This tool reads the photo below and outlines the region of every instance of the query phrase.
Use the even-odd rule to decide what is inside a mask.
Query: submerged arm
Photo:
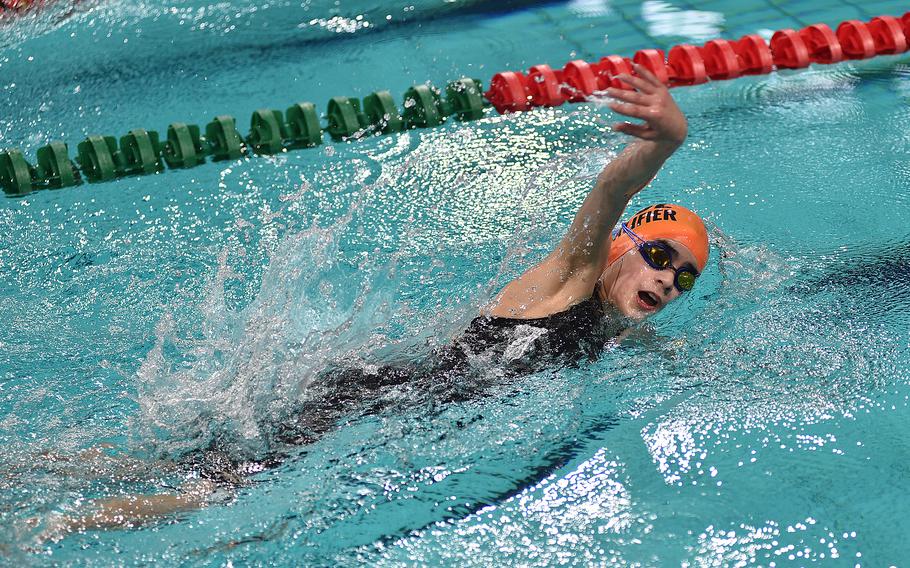
[[[51,521],[44,531],[43,538],[52,540],[56,540],[74,532],[114,528],[131,528],[174,515],[203,508],[208,504],[208,498],[215,492],[215,484],[206,480],[193,480],[182,485],[179,493],[167,494],[139,494],[93,500],[88,504],[90,512],[76,516],[61,516]]]
[[[542,262],[506,286],[491,314],[508,317],[538,317],[559,311],[590,295],[608,257],[610,244],[610,233],[619,220],[630,199],[650,182],[665,162],[683,142],[687,134],[687,121],[663,84],[645,68],[635,65],[637,76],[619,75],[620,79],[636,89],[632,91],[610,88],[607,92],[615,101],[610,103],[610,108],[622,115],[643,120],[642,125],[624,122],[614,125],[614,130],[639,138],[627,146],[619,156],[608,164],[598,176],[595,186],[585,199],[568,230],[555,250]]]

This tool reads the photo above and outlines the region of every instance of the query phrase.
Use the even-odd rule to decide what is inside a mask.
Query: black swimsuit
[[[503,372],[496,377],[516,376],[559,366],[574,366],[585,360],[593,360],[616,333],[605,321],[603,305],[595,295],[563,311],[542,318],[524,319],[481,316],[474,318],[461,337],[448,346],[435,351],[424,365],[386,365],[370,371],[359,368],[333,369],[323,373],[312,383],[320,392],[301,404],[293,419],[281,422],[275,437],[278,444],[293,446],[305,445],[316,441],[347,414],[364,415],[378,413],[385,405],[381,397],[386,388],[407,384],[429,394],[439,403],[458,402],[477,398],[497,377],[476,380],[477,371],[494,366]],[[232,460],[214,444],[210,448],[184,462],[204,477],[222,484],[235,485],[249,464]],[[260,468],[277,465],[281,460],[281,454],[254,463]]]
[[[563,311],[543,318],[524,319],[480,316],[475,318],[459,338],[447,346],[437,349],[424,363],[386,365],[368,370],[357,368],[329,369],[313,382],[313,387],[322,391],[309,398],[295,414],[301,418],[279,438],[295,444],[306,444],[330,429],[341,415],[355,408],[368,415],[378,411],[384,406],[380,396],[387,388],[407,384],[432,395],[435,401],[442,403],[467,400],[476,397],[497,378],[513,377],[559,366],[574,366],[586,360],[593,360],[616,333],[606,322],[601,302],[593,296]],[[494,377],[482,377],[491,366],[498,370]]]
[[[603,324],[604,312],[602,304],[594,295],[561,312],[540,318],[525,319],[481,316],[474,319],[457,343],[474,355],[492,351],[502,356],[498,362],[509,364],[520,360],[532,367],[551,364],[555,362],[574,364],[586,359],[591,360],[599,354],[607,340]]]

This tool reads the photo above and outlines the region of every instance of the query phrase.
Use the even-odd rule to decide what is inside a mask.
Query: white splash
[[[343,262],[337,242],[357,207],[329,228],[314,226],[283,238],[272,253],[255,299],[241,310],[230,310],[224,296],[225,283],[237,276],[228,265],[227,250],[219,256],[219,266],[198,309],[202,317],[196,329],[179,331],[171,315],[164,316],[156,331],[157,339],[137,373],[139,412],[132,421],[134,443],[152,454],[173,456],[217,442],[220,448],[242,455],[255,455],[268,451],[270,428],[306,397],[308,384],[333,361],[343,359],[355,365],[357,350],[381,342],[372,338],[389,318],[389,294],[392,287],[378,285],[394,268],[394,260],[386,265],[353,267]],[[344,291],[331,283],[346,282]]]

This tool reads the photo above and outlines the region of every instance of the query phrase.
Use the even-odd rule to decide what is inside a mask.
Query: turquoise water
[[[901,565],[909,555],[906,490],[910,287],[908,55],[674,90],[690,121],[690,139],[633,205],[675,200],[704,214],[711,223],[712,258],[695,292],[640,328],[628,342],[586,366],[497,381],[493,365],[486,397],[445,406],[408,386],[389,393],[385,412],[349,421],[216,506],[135,530],[84,533],[45,543],[25,520],[80,510],[87,498],[166,490],[181,481],[157,464],[220,440],[238,456],[259,457],[271,448],[268,424],[319,392],[317,374],[328,366],[416,358],[452,340],[499,288],[553,246],[604,164],[626,141],[610,132],[611,113],[599,102],[483,120],[162,174],[40,193],[0,202],[0,444],[0,563],[19,565],[557,565]],[[397,4],[360,1],[240,4],[79,3],[0,27],[0,84],[8,109],[0,119],[0,146],[19,146],[29,155],[53,138],[75,143],[89,133],[117,134],[232,113],[243,127],[252,110],[389,88],[399,97],[411,83],[472,76],[487,80],[496,71],[690,41],[905,11],[895,3],[758,3],[748,6],[582,1],[516,5],[491,13],[483,3],[436,1]],[[71,456],[105,441],[142,460],[129,473],[81,459],[47,464],[42,451]]]

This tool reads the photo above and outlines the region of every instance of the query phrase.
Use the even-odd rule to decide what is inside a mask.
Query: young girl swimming
[[[383,367],[371,371],[348,369],[325,373],[318,381],[328,394],[301,404],[296,418],[281,425],[277,437],[281,445],[300,445],[314,442],[355,406],[362,413],[376,412],[382,406],[381,392],[391,386],[412,383],[438,394],[442,402],[464,400],[476,394],[464,379],[469,372],[472,359],[481,356],[499,362],[516,374],[597,357],[620,330],[606,322],[622,320],[641,320],[654,314],[694,286],[709,257],[708,239],[704,224],[696,214],[679,205],[657,204],[643,209],[615,228],[631,198],[647,185],[687,136],[687,121],[663,84],[644,68],[635,65],[636,76],[624,75],[617,77],[635,90],[608,89],[611,110],[644,123],[620,122],[613,129],[637,138],[603,169],[562,239],[546,258],[509,283],[455,343],[437,352],[427,365]],[[264,461],[239,463],[214,447],[173,465],[175,470],[192,474],[177,493],[120,497],[94,500],[85,516],[59,517],[46,532],[58,537],[72,531],[111,527],[125,527],[207,505],[218,487],[237,487],[246,476],[281,462],[281,454]]]

